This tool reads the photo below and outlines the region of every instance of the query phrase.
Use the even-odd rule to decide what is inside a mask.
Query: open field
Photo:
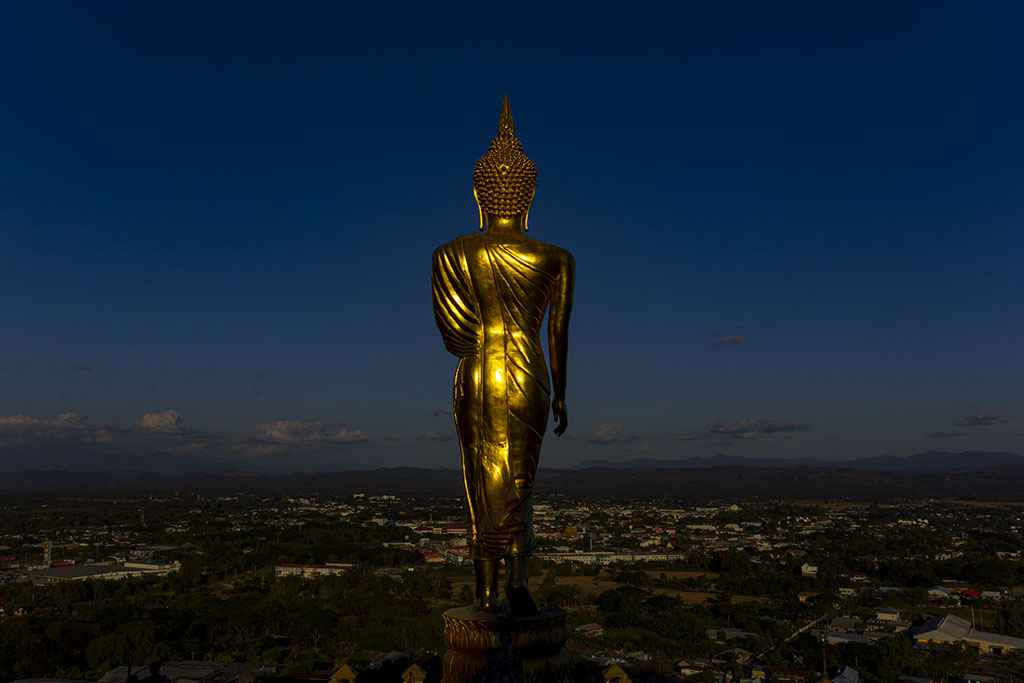
[[[646,574],[653,579],[659,579],[663,574],[669,580],[682,580],[690,578],[694,578],[704,576],[710,579],[714,579],[718,577],[718,573],[706,571],[680,570],[670,570],[666,571],[654,570],[645,570]]]
[[[582,576],[575,576],[571,577],[559,577],[556,586],[575,586],[579,588],[583,596],[593,595],[595,597],[606,590],[619,588],[627,584],[606,579]],[[711,592],[689,591],[666,588],[662,588],[656,585],[645,586],[655,594],[666,595],[679,599],[688,604],[699,604],[709,599],[716,599],[718,594]],[[754,596],[733,596],[733,602],[759,601],[761,598]],[[700,575],[700,572],[679,572],[685,574]]]
[[[601,577],[579,576],[557,577],[556,587],[576,587],[584,598],[595,598],[605,591],[623,587],[628,584]],[[666,595],[679,599],[687,604],[701,604],[708,600],[716,600],[718,594],[713,592],[691,591],[678,590],[651,585],[645,587],[655,594]],[[688,571],[649,571],[645,573],[656,579],[663,573],[670,579],[682,579],[700,576],[715,578],[717,574],[710,572]],[[474,578],[470,575],[447,576],[456,596],[464,585],[472,590],[474,586]],[[756,596],[741,596],[737,595],[732,598],[733,602],[755,602],[763,599]],[[542,577],[530,580],[534,590],[539,584]]]

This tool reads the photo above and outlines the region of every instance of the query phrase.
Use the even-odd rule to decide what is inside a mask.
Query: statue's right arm
[[[573,256],[567,251],[561,250],[559,257],[559,273],[552,296],[548,328],[548,340],[553,393],[552,400],[553,415],[557,425],[553,432],[560,437],[567,429],[566,391],[568,336],[569,322],[572,308],[575,273],[575,264]]]

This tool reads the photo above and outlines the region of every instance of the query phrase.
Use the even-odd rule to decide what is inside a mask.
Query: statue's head
[[[500,114],[498,133],[485,155],[479,159],[474,168],[474,192],[480,209],[482,229],[484,216],[489,215],[505,218],[527,213],[532,202],[537,182],[537,173],[534,164],[524,153],[520,142],[516,137],[507,93]]]

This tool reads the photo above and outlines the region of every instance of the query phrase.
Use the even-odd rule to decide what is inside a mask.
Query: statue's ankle
[[[474,603],[474,608],[477,612],[494,613],[501,611],[501,606],[500,599],[495,595],[485,595],[476,599]]]

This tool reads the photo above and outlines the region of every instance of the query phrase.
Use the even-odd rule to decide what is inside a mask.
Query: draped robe
[[[550,402],[550,382],[539,335],[559,272],[553,253],[559,249],[533,240],[501,240],[484,233],[462,236],[438,248],[434,254],[432,276],[435,319],[447,349],[460,358],[454,381],[454,414],[461,451],[471,526],[470,542],[474,559],[491,559],[528,554],[535,546],[532,521],[532,493]]]

